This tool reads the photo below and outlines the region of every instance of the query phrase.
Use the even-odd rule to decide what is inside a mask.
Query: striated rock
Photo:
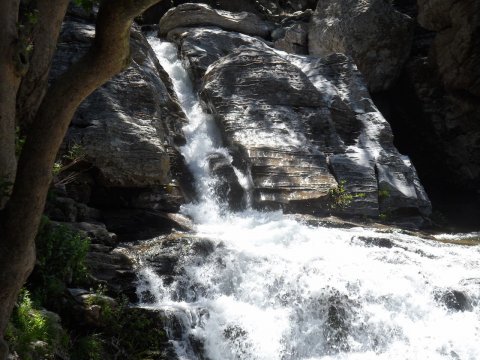
[[[347,0],[335,1],[329,0],[327,1],[319,1],[311,22],[309,32],[309,52],[313,55],[324,56],[334,53],[343,53],[351,56],[366,79],[370,91],[377,92],[390,88],[397,78],[409,54],[413,35],[413,23],[410,17],[395,10],[390,2],[382,0],[364,0],[360,2],[353,0]]]
[[[354,215],[376,216],[381,212],[395,213],[401,209],[415,209],[416,214],[428,215],[430,206],[413,166],[400,155],[393,145],[393,138],[390,127],[371,100],[363,77],[348,56],[335,54],[322,58],[307,57],[276,52],[264,42],[251,37],[213,28],[191,28],[169,33],[179,46],[183,60],[198,84],[203,82],[202,97],[206,106],[215,116],[222,130],[224,139],[235,162],[242,164],[239,169],[252,173],[254,205],[261,207],[281,207],[289,211],[308,213],[320,213],[325,210],[328,190],[336,186],[338,181],[345,181],[345,189],[354,196],[352,204],[343,212]],[[379,206],[378,170],[382,165],[382,182],[387,182],[394,188],[390,193],[390,201]],[[405,214],[411,210],[401,210]]]
[[[140,31],[132,31],[132,63],[125,71],[115,77],[88,97],[77,110],[68,133],[66,141],[67,147],[77,144],[81,145],[87,159],[97,170],[96,181],[107,186],[132,187],[143,187],[170,183],[171,148],[182,142],[183,136],[180,126],[186,121],[185,116],[178,105],[168,82],[168,77],[161,68],[155,55]],[[56,77],[83,54],[89,46],[94,34],[94,26],[69,20],[64,25],[52,69],[52,77]]]
[[[196,28],[178,28],[169,32],[168,39],[177,43],[179,46],[183,61],[192,78],[198,87],[208,67],[214,62],[222,57],[227,55],[237,48],[244,46],[258,48],[264,47],[264,42],[256,38],[233,32],[225,31],[215,27],[198,27]]]
[[[270,29],[268,25],[257,16],[251,13],[245,12],[235,13],[222,10],[216,10],[205,4],[197,4],[190,3],[180,5],[170,10],[160,19],[159,26],[159,36],[166,36],[170,31],[176,28],[188,26],[217,26],[224,29],[255,36],[266,37],[269,35]]]
[[[322,117],[322,109],[326,109],[326,105],[318,92],[299,69],[274,53],[257,50],[241,50],[221,59],[211,67],[204,77],[203,99],[207,102],[222,126],[227,143],[233,151],[233,157],[247,158],[254,184],[254,201],[257,205],[266,206],[273,205],[287,207],[298,201],[304,202],[306,206],[313,206],[320,199],[326,196],[329,189],[337,183],[328,170],[325,154],[313,148],[305,136],[309,120]]]

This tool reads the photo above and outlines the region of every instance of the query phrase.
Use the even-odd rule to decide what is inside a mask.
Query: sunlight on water
[[[192,337],[201,342],[208,359],[276,360],[325,359],[371,360],[442,359],[480,360],[480,246],[469,247],[425,240],[397,232],[380,233],[364,228],[345,229],[319,228],[300,223],[279,212],[260,212],[251,210],[235,213],[222,211],[214,196],[212,186],[215,181],[208,173],[206,158],[212,152],[228,153],[222,146],[211,116],[203,112],[188,76],[177,56],[177,47],[151,36],[149,40],[165,70],[170,74],[182,106],[191,123],[184,128],[187,140],[182,152],[195,178],[200,201],[183,207],[183,212],[191,216],[197,224],[197,237],[211,239],[215,250],[206,257],[188,256],[181,260],[185,275],[168,285],[150,268],[142,268],[139,295],[148,289],[154,296],[154,302],[144,305],[163,309],[181,321],[184,337],[172,339],[180,359],[199,359],[192,347]],[[457,311],[447,304],[457,292],[464,296],[463,311]],[[364,239],[383,239],[384,247]],[[183,289],[184,294],[179,300],[177,289]],[[249,181],[241,178],[246,188]]]

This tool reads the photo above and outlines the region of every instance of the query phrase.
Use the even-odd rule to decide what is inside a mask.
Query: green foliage
[[[53,167],[52,172],[54,176],[54,181],[56,185],[64,185],[74,181],[80,172],[76,171],[72,171],[68,172],[65,176],[58,176],[67,170],[70,169],[85,159],[86,154],[84,148],[79,144],[74,143],[68,150],[67,153],[62,156],[59,160],[55,162]]]
[[[18,302],[7,328],[5,336],[12,350],[18,354],[22,360],[29,360],[35,358],[50,359],[54,359],[56,354],[61,354],[66,352],[68,347],[68,338],[66,333],[54,319],[45,312],[36,309],[31,299],[30,293],[26,290],[22,290],[19,296]]]
[[[328,192],[328,206],[331,211],[335,211],[342,210],[348,207],[355,198],[363,198],[367,195],[364,193],[353,194],[346,190],[345,186],[346,184],[346,180],[341,180],[335,188],[331,188]]]
[[[379,189],[378,193],[378,197],[381,199],[385,199],[389,197],[390,197],[390,192],[386,189]]]
[[[75,342],[74,349],[71,355],[71,360],[82,360],[86,359],[93,360],[100,360],[104,359],[104,354],[103,343],[101,338],[99,334],[92,334],[80,338]]]
[[[101,306],[101,321],[103,325],[102,333],[98,334],[95,341],[98,346],[97,353],[105,353],[110,354],[115,352],[119,359],[140,360],[146,359],[144,355],[152,351],[157,351],[163,349],[168,340],[166,334],[150,316],[141,309],[129,307],[128,299],[125,297],[120,298],[115,304],[108,298],[104,295],[105,288],[101,287],[97,290],[97,295],[92,297],[87,301],[89,306],[96,305]],[[84,357],[78,357],[78,359],[86,358],[84,353]]]
[[[74,143],[69,149],[67,153],[63,156],[63,158],[72,162],[74,161],[78,161],[84,158],[85,156],[85,151],[83,147],[80,144]]]
[[[385,213],[380,213],[379,216],[379,220],[383,221],[387,221],[389,218],[389,214]]]
[[[37,265],[35,270],[36,280],[33,286],[33,291],[36,297],[43,302],[52,297],[56,297],[64,291],[66,285],[75,282],[80,282],[86,279],[87,275],[87,270],[85,264],[85,260],[90,244],[90,240],[86,237],[64,225],[57,225],[50,223],[48,219],[44,219],[36,239],[37,253]]]

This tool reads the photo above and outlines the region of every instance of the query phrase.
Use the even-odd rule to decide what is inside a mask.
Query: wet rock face
[[[371,100],[363,78],[350,58],[339,53],[322,58],[306,57],[278,53],[265,42],[252,37],[211,27],[177,28],[170,32],[169,38],[178,44],[183,61],[197,84],[202,84],[201,95],[206,107],[216,118],[222,130],[224,139],[234,159],[246,165],[252,174],[254,202],[257,207],[276,208],[280,207],[288,211],[306,213],[321,213],[326,207],[327,193],[344,179],[346,191],[354,195],[351,206],[341,211],[353,215],[378,216],[380,212],[414,212],[425,215],[430,212],[430,204],[413,167],[406,158],[401,157],[393,145],[393,137],[390,127]],[[388,200],[379,197],[379,183],[388,190]]]
[[[215,176],[216,180],[215,191],[219,199],[225,200],[228,204],[230,209],[235,210],[240,210],[245,208],[244,199],[244,190],[240,184],[230,159],[222,154],[216,153],[210,155],[207,160],[211,174]]]
[[[228,30],[255,36],[265,37],[269,35],[270,30],[268,25],[257,16],[251,13],[244,12],[236,13],[213,9],[209,6],[205,4],[193,4],[189,3],[180,5],[168,11],[161,19],[159,25],[159,35],[166,35],[171,30],[178,27],[189,26],[206,26],[213,25]]]
[[[183,61],[192,78],[198,88],[208,67],[214,62],[222,57],[227,55],[235,49],[243,46],[250,47],[260,47],[264,46],[264,42],[256,38],[237,33],[222,30],[218,27],[206,27],[176,28],[169,32],[168,36],[168,40],[176,42],[179,46]]]
[[[222,58],[204,77],[203,99],[210,105],[224,130],[225,138],[230,147],[237,150],[237,156],[247,156],[255,188],[254,195],[256,204],[288,204],[292,202],[321,199],[336,182],[327,169],[326,155],[319,153],[314,153],[304,136],[307,131],[308,122],[322,116],[321,110],[327,108],[321,97],[303,73],[297,68],[273,53],[251,50],[243,50]]]
[[[452,289],[442,291],[438,291],[434,296],[435,300],[441,304],[442,304],[448,309],[454,311],[462,311],[460,312],[468,311],[473,311],[472,301],[468,295],[461,291]]]
[[[409,54],[413,35],[413,21],[410,17],[395,10],[390,2],[382,0],[365,0],[360,2],[356,0],[345,0],[337,1],[329,0],[318,2],[309,30],[309,51],[311,55],[323,56],[333,53],[343,53],[351,56],[361,72],[365,77],[370,91],[375,92],[389,89],[399,75],[404,64]]]

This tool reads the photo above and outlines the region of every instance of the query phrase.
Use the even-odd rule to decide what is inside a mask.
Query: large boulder
[[[289,211],[319,213],[328,206],[329,191],[341,182],[353,197],[351,207],[341,210],[349,214],[377,216],[382,212],[393,214],[411,212],[427,216],[431,206],[413,167],[395,148],[390,127],[371,100],[363,77],[349,57],[339,54],[335,54],[322,58],[292,55],[277,51],[255,38],[214,28],[184,28],[170,34],[181,50],[181,56],[198,84],[203,83],[201,95],[206,107],[214,114],[222,130],[225,143],[237,164],[244,164],[239,169],[252,176],[254,204],[260,207],[281,207]],[[379,183],[387,196],[379,197]]]
[[[343,53],[352,57],[355,63],[366,79],[370,91],[377,92],[390,88],[400,74],[402,67],[409,55],[413,33],[413,22],[410,17],[397,11],[388,0],[364,0],[360,2],[356,0],[325,0],[319,1],[310,25],[309,36],[309,51],[311,55],[324,56],[333,53]]]
[[[67,145],[80,144],[87,157],[98,170],[100,182],[109,186],[138,187],[170,183],[170,159],[167,146],[173,146],[176,140],[182,137],[180,126],[186,119],[161,78],[161,69],[152,50],[141,33],[135,30],[132,35],[132,64],[123,72],[115,77],[88,97],[79,107],[73,119],[67,138]],[[65,22],[53,67],[54,74],[59,73],[79,57],[88,47],[94,34],[93,26],[76,22]],[[173,126],[176,131],[169,132]]]
[[[224,131],[227,143],[237,156],[247,156],[254,185],[254,200],[256,204],[267,205],[281,204],[284,208],[293,206],[297,202],[303,202],[308,207],[313,207],[321,198],[325,198],[329,189],[336,185],[335,179],[329,172],[325,154],[314,149],[305,137],[309,121],[322,120],[321,110],[327,108],[320,95],[302,72],[287,61],[274,53],[257,50],[240,50],[219,60],[207,73],[204,78],[203,97],[217,116]]]
[[[194,27],[190,28],[177,28],[169,32],[168,36],[168,40],[176,42],[178,44],[182,59],[192,79],[198,87],[208,67],[214,62],[222,57],[227,55],[235,49],[242,46],[260,48],[264,46],[264,42],[262,40],[235,32],[225,31],[217,27]]]
[[[264,21],[254,14],[246,12],[237,13],[214,9],[206,4],[200,4],[186,3],[178,6],[170,10],[160,19],[159,26],[159,34],[163,36],[167,35],[169,31],[179,27],[194,26],[217,26],[224,29],[255,36],[265,37],[269,36],[270,28]]]

